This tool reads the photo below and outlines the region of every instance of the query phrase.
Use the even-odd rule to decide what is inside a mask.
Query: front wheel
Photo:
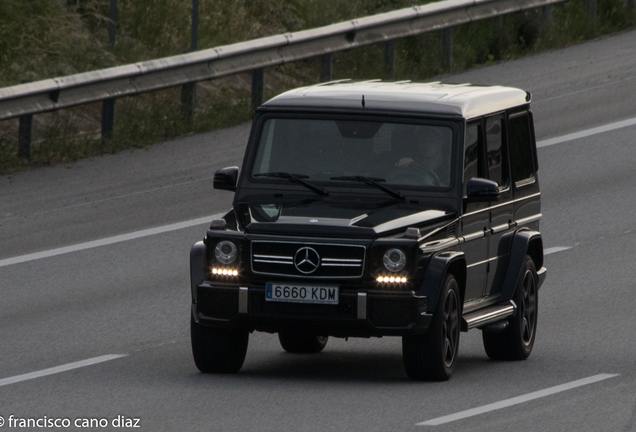
[[[449,274],[446,278],[438,299],[432,321],[427,331],[422,335],[403,336],[402,342],[404,367],[409,378],[413,380],[440,381],[446,381],[452,376],[458,354],[460,331],[460,323],[461,305],[458,284],[453,275]]]
[[[310,334],[291,332],[281,332],[279,335],[279,341],[284,350],[290,353],[302,353],[307,354],[314,353],[318,353],[322,351],[326,345],[328,340],[328,336],[318,336]]]
[[[518,283],[513,296],[513,300],[517,306],[516,314],[508,320],[509,325],[502,333],[482,332],[485,351],[489,358],[497,360],[525,360],[531,354],[536,335],[538,311],[538,277],[534,263],[530,256],[526,256],[523,263]]]
[[[240,370],[245,360],[249,336],[248,330],[230,330],[211,327],[207,327],[197,323],[191,315],[191,341],[193,357],[197,368],[202,372],[207,373],[235,373]]]

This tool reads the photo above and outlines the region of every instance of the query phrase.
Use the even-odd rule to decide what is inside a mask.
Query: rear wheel
[[[509,325],[502,333],[483,332],[483,341],[485,350],[489,358],[497,360],[525,360],[531,354],[536,335],[538,311],[538,278],[534,263],[530,256],[526,256],[522,266],[520,277],[513,298],[517,308],[515,316],[508,318]]]
[[[446,278],[438,300],[431,324],[425,334],[419,335],[404,336],[402,340],[404,366],[407,374],[411,380],[444,381],[451,377],[454,370],[458,353],[460,330],[460,317],[461,305],[458,284],[453,275],[449,274]]]
[[[279,341],[284,350],[290,353],[303,353],[307,354],[312,353],[318,353],[322,351],[326,345],[328,340],[328,336],[318,336],[310,334],[294,332],[281,332],[279,335]]]
[[[245,360],[248,343],[249,335],[248,331],[242,330],[230,330],[204,326],[197,323],[191,316],[191,342],[194,361],[197,367],[201,372],[208,373],[235,373],[240,370]]]

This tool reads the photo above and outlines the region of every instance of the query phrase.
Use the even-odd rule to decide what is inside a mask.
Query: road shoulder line
[[[583,386],[595,383],[600,381],[619,376],[619,374],[600,374],[566,383],[520,396],[485,405],[453,414],[417,423],[416,426],[435,426],[475,416],[497,410],[537,399]]]
[[[553,247],[545,249],[544,250],[544,256],[547,255],[571,249],[573,247]]]
[[[632,118],[626,120],[620,121],[589,129],[545,140],[540,141],[536,143],[537,148],[540,148],[557,144],[602,133],[630,126],[636,125],[636,118]]]
[[[37,371],[11,377],[0,379],[0,387],[20,382],[42,377],[68,371],[120,358],[127,356],[127,354],[110,354],[84,360]]]
[[[115,236],[93,241],[86,242],[64,247],[19,256],[0,260],[0,268],[7,266],[69,253],[117,243],[172,231],[210,223],[213,219],[221,217],[223,213],[168,225],[152,228]]]

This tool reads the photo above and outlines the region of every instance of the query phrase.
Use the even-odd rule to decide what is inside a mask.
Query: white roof
[[[443,84],[439,82],[425,83],[416,83],[408,81],[386,82],[378,80],[357,82],[348,80],[342,80],[294,89],[273,98],[263,105],[273,107],[282,106],[330,108],[362,108],[362,97],[364,96],[364,109],[402,110],[436,114],[455,115],[470,118],[530,103],[530,94],[517,88],[498,86],[482,86],[467,84]]]

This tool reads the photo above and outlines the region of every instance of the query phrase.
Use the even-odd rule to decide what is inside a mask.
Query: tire
[[[327,344],[328,336],[318,336],[304,333],[286,332],[281,332],[279,335],[279,340],[282,347],[286,352],[302,354],[313,354],[321,352]]]
[[[242,330],[231,330],[208,327],[196,323],[191,315],[191,341],[193,357],[197,368],[204,373],[237,373],[241,368],[245,360],[248,343],[249,335],[248,331]]]
[[[449,274],[445,280],[434,312],[432,321],[426,333],[419,335],[404,336],[402,340],[403,357],[404,367],[409,378],[413,380],[438,381],[445,381],[451,378],[457,361],[460,331],[461,299],[457,282],[453,275]]]
[[[534,263],[530,256],[526,256],[523,263],[519,280],[513,296],[513,300],[517,306],[516,314],[508,319],[509,325],[503,332],[499,333],[482,332],[484,347],[488,357],[494,360],[523,360],[527,359],[533,348],[536,335],[538,311],[538,277]]]

